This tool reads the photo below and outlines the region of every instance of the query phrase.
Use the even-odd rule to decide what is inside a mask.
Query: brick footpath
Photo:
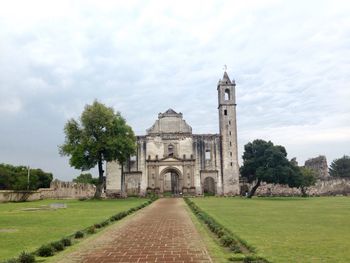
[[[105,263],[114,262],[164,262],[181,263],[187,262],[208,263],[212,261],[186,209],[183,199],[177,198],[166,198],[158,200],[151,205],[138,212],[135,216],[128,219],[120,226],[116,225],[111,227],[102,235],[97,238],[92,240],[77,251],[67,255],[61,262]]]

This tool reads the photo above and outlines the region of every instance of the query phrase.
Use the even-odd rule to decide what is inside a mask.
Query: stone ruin
[[[329,175],[327,161],[325,156],[320,155],[320,156],[313,158],[308,159],[305,163],[304,167],[312,169],[316,174],[317,179],[316,184],[312,186],[307,188],[307,194],[313,196],[323,196],[346,195],[350,196],[350,178],[334,178]],[[287,185],[273,184],[268,184],[263,182],[256,192],[256,196],[301,196],[301,191],[297,188],[291,188]],[[241,191],[242,195],[253,187],[254,184],[248,184],[242,177],[240,181]],[[292,158],[291,162],[298,166],[296,158]]]
[[[306,168],[310,168],[312,170],[316,173],[316,178],[319,179],[324,179],[330,176],[329,175],[329,174],[327,161],[325,156],[321,155],[320,156],[306,160],[304,165]]]
[[[29,201],[47,199],[80,199],[90,198],[94,196],[96,189],[95,185],[89,184],[70,182],[64,182],[56,179],[50,183],[50,188],[41,188],[35,191],[26,191],[4,190],[0,190],[0,202],[19,201]]]

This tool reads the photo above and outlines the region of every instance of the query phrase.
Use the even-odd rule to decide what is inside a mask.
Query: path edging
[[[129,215],[130,215],[143,208],[146,207],[158,199],[158,197],[151,197],[151,199],[135,207],[133,207],[125,211],[122,211],[114,215],[109,218],[85,228],[77,231],[75,233],[65,236],[61,239],[44,244],[34,251],[32,252],[28,252],[22,251],[20,255],[16,258],[11,258],[0,262],[3,263],[21,263],[21,257],[25,254],[29,256],[34,259],[25,263],[37,262],[35,256],[39,256],[38,253],[42,247],[51,247],[53,253],[50,253],[46,256],[40,256],[43,257],[50,257],[58,254],[58,253],[63,251],[66,247],[74,245],[80,242],[76,242],[74,243],[70,241],[74,240],[77,241],[82,240],[89,236],[98,232],[108,225],[113,222],[118,221]],[[58,243],[62,243],[62,249],[57,249],[53,248],[53,244],[57,244]],[[69,240],[70,242],[65,243],[64,240]],[[79,234],[80,237],[76,237],[78,232]]]
[[[204,223],[211,232],[214,233],[220,242],[221,246],[228,248],[234,253],[229,260],[231,261],[249,263],[269,263],[269,261],[262,257],[256,255],[256,249],[245,241],[220,224],[212,217],[207,213],[200,208],[192,201],[186,197],[184,199],[186,203],[197,218]]]

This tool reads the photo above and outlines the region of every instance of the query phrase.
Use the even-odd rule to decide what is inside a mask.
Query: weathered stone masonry
[[[131,195],[143,195],[148,192],[161,193],[169,192],[174,194],[183,193],[202,195],[204,191],[220,195],[239,195],[239,174],[237,148],[236,108],[235,97],[235,82],[230,80],[226,72],[217,85],[220,134],[192,134],[192,129],[183,118],[182,114],[170,109],[163,113],[159,113],[158,118],[151,128],[147,130],[146,135],[137,137],[137,154],[131,157],[123,167],[116,162],[107,162],[106,173],[106,196],[119,196],[122,192]]]

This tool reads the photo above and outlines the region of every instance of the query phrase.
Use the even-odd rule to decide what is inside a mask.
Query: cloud
[[[182,112],[195,133],[218,133],[217,95],[216,86],[224,64],[229,65],[229,73],[236,81],[239,150],[241,154],[244,144],[256,138],[266,138],[276,143],[285,145],[291,156],[297,156],[300,161],[318,154],[326,154],[329,160],[349,153],[350,93],[349,85],[350,57],[350,5],[345,1],[204,1],[178,1],[174,3],[163,1],[112,1],[108,2],[86,1],[61,1],[57,2],[35,1],[28,3],[21,1],[3,1],[0,15],[0,160],[4,162],[27,164],[53,171],[56,177],[69,180],[80,172],[69,168],[67,160],[58,155],[57,146],[64,141],[63,127],[68,118],[77,118],[85,105],[97,99],[121,112],[132,126],[137,134],[144,134],[156,118],[158,113],[171,107]]]

